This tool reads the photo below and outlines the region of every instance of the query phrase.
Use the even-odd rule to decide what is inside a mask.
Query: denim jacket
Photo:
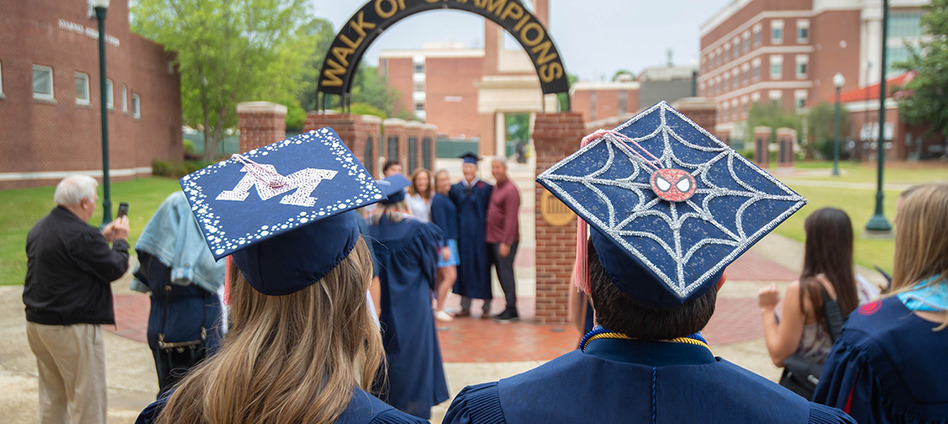
[[[186,286],[192,283],[211,292],[217,292],[224,281],[225,271],[225,260],[215,261],[211,252],[205,241],[183,192],[179,191],[168,196],[149,221],[135,245],[135,249],[147,252],[154,256],[163,264],[171,268],[171,280],[173,284]],[[130,284],[133,290],[147,292],[149,287],[136,279]]]

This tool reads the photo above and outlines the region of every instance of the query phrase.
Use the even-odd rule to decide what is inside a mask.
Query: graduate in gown
[[[308,423],[385,424],[426,422],[394,409],[367,392],[384,361],[381,336],[369,310],[366,297],[372,274],[372,258],[358,228],[361,217],[348,211],[375,202],[384,196],[369,174],[331,129],[324,128],[248,152],[184,177],[180,182],[215,260],[231,255],[231,326],[219,350],[196,367],[171,390],[141,413],[137,423]]]
[[[460,261],[457,280],[453,292],[462,296],[461,305],[462,310],[456,316],[470,316],[471,299],[484,299],[482,308],[483,318],[489,317],[491,296],[491,279],[488,249],[485,239],[486,233],[486,216],[490,197],[493,187],[477,177],[477,167],[478,155],[471,153],[467,153],[461,156],[463,160],[462,171],[465,178],[452,186],[448,195],[457,207],[459,229],[458,242]]]
[[[446,170],[440,170],[435,173],[435,192],[431,204],[431,222],[442,230],[444,240],[441,247],[441,255],[438,261],[435,318],[440,321],[453,321],[453,317],[444,310],[447,295],[457,279],[457,266],[459,262],[458,246],[457,242],[459,230],[457,208],[448,196],[451,187],[450,178]]]
[[[404,188],[410,184],[404,176],[396,174],[378,182],[388,198],[379,203],[368,220],[369,231],[380,268],[381,298],[381,323],[383,342],[388,362],[388,384],[380,390],[382,398],[401,411],[423,418],[429,418],[431,407],[449,399],[438,339],[431,308],[431,293],[434,288],[438,254],[442,236],[436,225],[415,219],[407,213]]]
[[[890,423],[948,423],[948,329],[948,238],[948,184],[934,184],[909,188],[897,201],[894,271],[890,297],[861,306],[848,319],[828,356],[814,396],[815,401],[843,409],[861,424]]]
[[[713,314],[717,291],[724,282],[724,267],[805,203],[804,199],[743,158],[663,102],[633,118],[616,131],[598,132],[587,138],[585,147],[542,173],[537,180],[573,210],[591,229],[587,243],[585,225],[579,226],[577,247],[581,265],[575,285],[591,296],[598,325],[582,339],[580,347],[537,368],[512,377],[462,389],[447,412],[445,423],[544,423],[853,423],[841,410],[809,402],[777,384],[715,356],[700,332]],[[726,206],[745,204],[752,198],[756,204],[739,209]]]

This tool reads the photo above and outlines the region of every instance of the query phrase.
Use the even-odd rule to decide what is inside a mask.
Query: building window
[[[924,12],[920,11],[908,11],[904,12],[891,12],[888,21],[888,36],[893,37],[918,37],[922,35],[921,18]]]
[[[771,23],[771,44],[782,44],[783,38],[783,29],[784,25],[782,20],[772,20]]]
[[[122,111],[126,113],[128,112],[127,93],[127,88],[125,84],[122,85],[121,93],[122,107]]]
[[[809,31],[809,20],[797,20],[797,43],[804,44],[808,43]]]
[[[425,73],[425,65],[424,61],[419,63],[415,63],[414,66],[414,73]]]
[[[729,119],[729,110],[728,105],[729,104],[725,103],[722,108],[722,115],[725,121]]]
[[[140,100],[140,96],[137,94],[132,94],[131,99],[132,116],[135,118],[141,118]]]
[[[770,79],[775,80],[782,79],[782,56],[770,56]]]
[[[736,90],[739,86],[739,72],[736,68],[732,73],[732,85]]]
[[[759,102],[760,98],[760,94],[759,92],[755,92],[751,94],[751,102],[754,103]]]
[[[807,90],[797,90],[794,92],[795,102],[795,106],[797,109],[801,109],[805,107],[807,102]]]
[[[782,98],[782,91],[780,90],[770,90],[768,93],[769,98],[771,102],[772,103],[779,104]]]
[[[32,67],[33,89],[33,95],[34,99],[45,100],[54,100],[53,81],[53,77],[52,68],[47,66],[33,65]]]
[[[752,60],[752,81],[756,82],[760,80],[760,68],[761,62],[759,58]]]
[[[731,46],[727,45],[724,48],[724,58],[725,62],[730,59],[730,47]]]
[[[750,48],[750,33],[746,31],[745,31],[742,36],[742,52],[745,53],[749,52]]]
[[[740,41],[738,37],[733,38],[732,47],[732,51],[733,59],[737,59],[739,57],[740,49]]]
[[[418,112],[424,112],[425,110],[425,103],[421,102],[416,102],[415,105],[415,111]]]
[[[804,55],[796,55],[796,79],[804,79],[807,77],[808,69],[808,56]]]
[[[107,79],[106,82],[106,105],[108,109],[114,109],[113,85],[111,80]]]
[[[758,23],[758,24],[754,25],[753,30],[753,45],[755,48],[760,46],[761,45],[761,41],[762,25]]]
[[[425,92],[425,81],[415,81],[414,86],[414,91],[417,92]]]
[[[89,78],[87,74],[81,73],[76,73],[75,76],[76,100],[76,104],[85,105],[91,104],[90,103],[89,82]]]

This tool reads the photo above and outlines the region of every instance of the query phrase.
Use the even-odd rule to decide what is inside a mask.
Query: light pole
[[[106,85],[105,28],[104,24],[109,4],[109,0],[89,0],[90,3],[94,10],[96,19],[98,23],[98,39],[100,83],[101,123],[101,136],[103,167],[103,192],[104,196],[103,205],[103,226],[112,221],[111,212],[110,181],[109,174],[109,158],[107,100]]]
[[[839,176],[839,152],[840,116],[840,99],[841,87],[845,84],[845,79],[841,73],[837,72],[832,79],[836,90],[835,113],[835,133],[833,153],[833,167],[832,176]]]
[[[879,125],[879,129],[877,147],[877,187],[875,209],[874,215],[870,219],[866,225],[866,230],[877,232],[886,232],[891,231],[892,227],[884,215],[883,206],[883,168],[885,149],[885,139],[884,135],[885,129],[886,73],[887,61],[886,63],[887,41],[887,23],[889,11],[888,0],[883,0],[882,35],[882,45],[880,66],[881,70],[880,88]]]

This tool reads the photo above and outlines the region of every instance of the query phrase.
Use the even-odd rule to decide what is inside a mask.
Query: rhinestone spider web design
[[[589,224],[612,239],[681,298],[685,298],[805,204],[806,200],[664,102],[660,102],[614,129],[632,139],[659,159],[658,168],[682,168],[694,177],[697,185],[694,195],[684,202],[667,202],[657,197],[649,184],[651,170],[634,154],[609,134],[595,140],[542,173],[537,180]]]

